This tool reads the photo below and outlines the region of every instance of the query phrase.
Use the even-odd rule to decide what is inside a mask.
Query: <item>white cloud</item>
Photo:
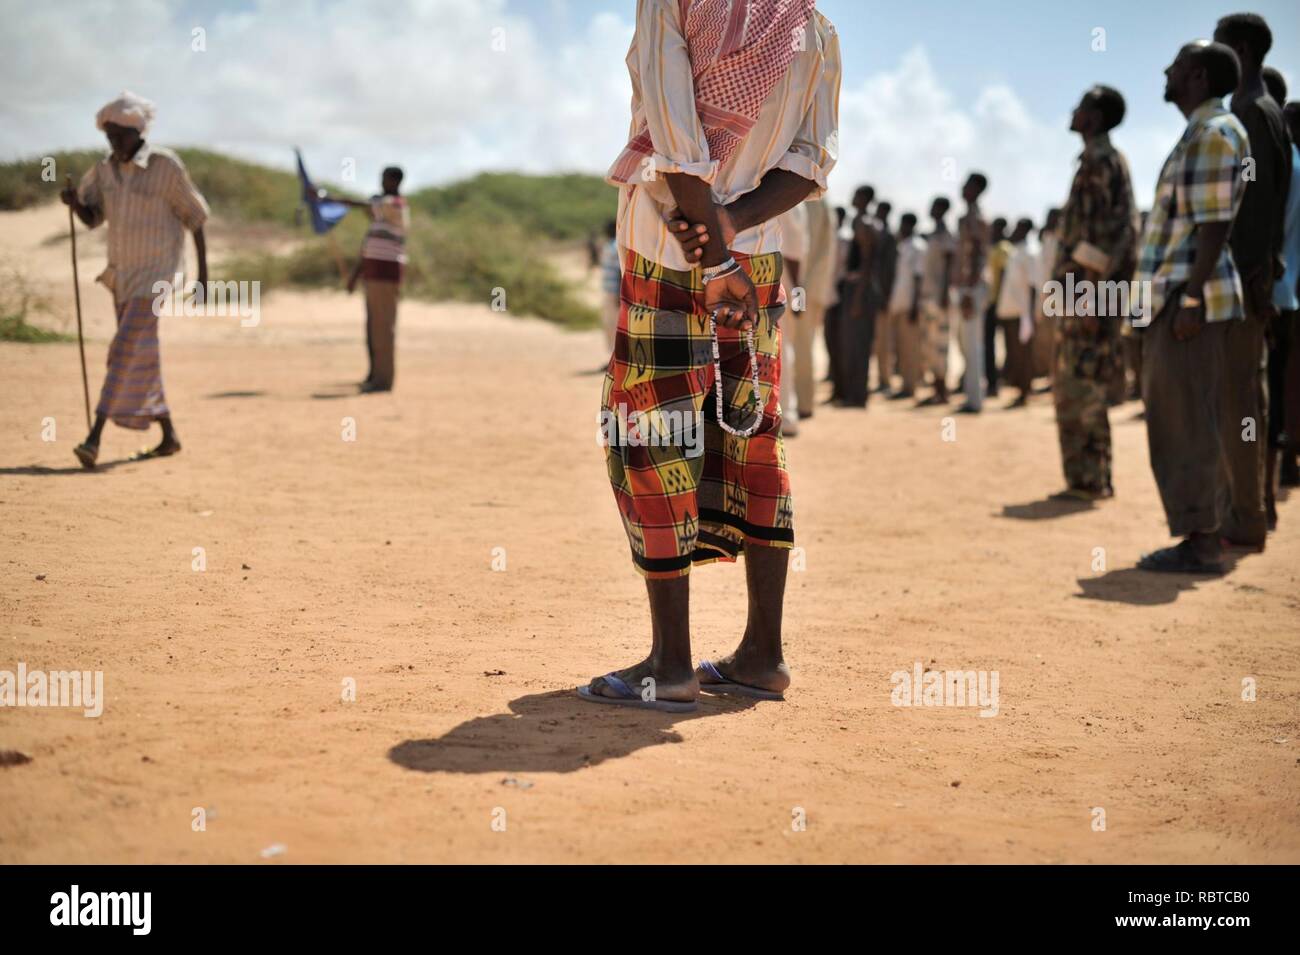
[[[632,34],[631,10],[582,18],[564,14],[564,0],[552,0],[558,15],[546,23],[581,23],[577,30],[544,32],[538,20],[509,11],[504,0],[389,0],[383,4],[302,0],[256,0],[253,10],[192,16],[156,0],[88,0],[72,17],[57,5],[0,0],[6,30],[0,37],[0,83],[8,93],[0,110],[0,156],[8,159],[66,147],[103,145],[92,124],[95,110],[124,87],[157,100],[160,114],[152,137],[163,143],[209,147],[288,168],[293,144],[301,146],[316,177],[337,180],[345,157],[355,159],[359,189],[368,189],[388,162],[405,166],[412,187],[459,178],[483,169],[604,171],[627,136],[630,86],[623,58]],[[925,211],[933,194],[956,195],[965,172],[978,168],[990,176],[989,214],[1041,216],[1046,207],[1064,200],[1079,143],[1066,129],[1066,117],[1034,117],[1014,91],[1000,84],[956,93],[941,85],[923,47],[917,45],[896,63],[844,88],[841,98],[840,164],[832,178],[832,198],[844,202],[858,182],[870,182],[900,210]],[[1172,110],[1170,128],[1117,136],[1130,153],[1139,200],[1147,202],[1160,161],[1182,127]],[[206,30],[206,52],[192,52],[191,30]],[[504,51],[493,50],[494,37],[504,40]],[[945,160],[956,178],[945,179]]]
[[[986,215],[1028,216],[1040,225],[1047,209],[1065,202],[1081,143],[1068,129],[1069,113],[1047,118],[1033,116],[1015,91],[1004,85],[991,85],[972,93],[970,107],[960,106],[954,93],[941,85],[923,46],[916,46],[903,56],[896,67],[875,73],[856,86],[843,87],[840,107],[841,157],[832,179],[832,199],[846,203],[858,183],[871,183],[879,196],[892,202],[895,217],[909,209],[925,219],[932,197],[942,194],[958,203],[961,184],[969,171],[978,170],[990,177],[990,189],[982,203]],[[1160,165],[1182,130],[1182,123],[1171,107],[1169,122],[1158,128],[1134,130],[1121,126],[1114,135],[1115,143],[1128,155],[1138,204],[1149,204]]]
[[[1038,222],[1047,206],[1060,204],[1067,192],[1075,146],[1068,131],[1059,123],[1054,126],[1033,118],[1013,91],[1005,86],[990,86],[978,92],[970,108],[960,106],[951,92],[940,84],[924,49],[919,46],[904,54],[896,68],[873,74],[856,87],[842,89],[840,112],[841,160],[834,174],[833,197],[845,201],[858,183],[871,183],[880,198],[891,200],[896,214],[909,209],[924,220],[931,198],[942,193],[957,202],[962,181],[970,170],[983,171],[990,178],[990,190],[982,205],[989,214],[1028,215]]]
[[[74,17],[53,5],[5,3],[7,27],[0,41],[0,82],[8,92],[0,125],[0,153],[9,158],[74,146],[98,146],[104,142],[92,124],[95,110],[124,87],[151,98],[160,106],[153,139],[172,144],[201,145],[285,166],[292,161],[290,146],[301,145],[316,175],[336,179],[344,157],[356,159],[359,182],[367,187],[385,163],[402,163],[413,185],[458,178],[482,169],[603,169],[616,153],[626,132],[630,87],[623,61],[633,24],[608,13],[595,16],[558,46],[543,45],[531,20],[508,12],[504,0],[398,0],[377,4],[259,1],[256,11],[181,17],[154,0],[101,2],[81,6]],[[194,28],[205,30],[206,51],[192,50]]]

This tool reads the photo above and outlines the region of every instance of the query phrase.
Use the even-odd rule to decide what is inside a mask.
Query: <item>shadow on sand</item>
[[[1049,497],[1041,500],[1020,504],[1004,505],[1000,517],[1032,521],[1054,519],[1094,510],[1096,506],[1093,502],[1068,499],[1056,499]]]
[[[61,476],[82,474],[89,475],[105,472],[127,463],[141,463],[132,457],[98,463],[94,469],[90,470],[84,468],[79,464],[75,464],[68,467],[53,467],[34,465],[0,468],[0,476],[16,475],[39,476]]]
[[[261,390],[234,390],[214,393],[204,396],[205,399],[252,398],[259,397],[264,397],[267,393]]]
[[[356,397],[361,393],[355,385],[346,390],[332,391],[321,391],[315,392],[310,395],[311,399],[316,400],[335,400]]]
[[[522,696],[509,702],[510,712],[478,717],[465,721],[438,738],[407,740],[389,749],[388,757],[396,764],[418,772],[484,773],[489,772],[572,772],[629,754],[646,747],[683,741],[673,727],[679,722],[740,711],[756,704],[756,700],[701,693],[699,709],[692,713],[672,713],[588,703],[581,700],[573,689]]]
[[[1184,592],[1196,590],[1197,584],[1215,581],[1231,574],[1240,558],[1247,555],[1239,551],[1226,551],[1223,559],[1225,570],[1224,575],[1200,574],[1177,574],[1150,572],[1133,567],[1114,570],[1095,578],[1081,578],[1077,580],[1082,592],[1074,595],[1077,598],[1130,604],[1137,606],[1152,606],[1172,603]]]

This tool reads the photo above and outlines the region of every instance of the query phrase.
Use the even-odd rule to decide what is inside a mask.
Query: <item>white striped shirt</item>
[[[626,60],[633,81],[633,134],[640,116],[646,115],[654,144],[656,173],[690,173],[710,181],[714,202],[724,205],[757,187],[768,170],[784,169],[817,183],[809,198],[818,198],[826,189],[826,177],[837,160],[838,106],[841,66],[837,34],[828,20],[814,10],[806,49],[800,51],[764,101],[754,127],[725,163],[713,162],[696,109],[692,69],[681,27],[681,5],[675,0],[639,0],[635,35]],[[620,188],[618,219],[618,244],[670,269],[692,269],[663,218],[676,205],[662,177]],[[781,230],[775,218],[738,234],[729,249],[751,255],[781,250]]]
[[[191,180],[181,160],[170,150],[145,143],[127,163],[120,163],[108,155],[84,174],[78,188],[79,201],[96,209],[90,228],[108,221],[108,270],[98,278],[113,292],[116,301],[155,296],[152,285],[159,281],[173,282],[175,274],[183,268],[184,233],[202,227],[208,216],[208,205]]]
[[[372,198],[370,202],[371,222],[364,240],[361,254],[363,258],[404,264],[408,261],[405,249],[405,239],[410,221],[409,206],[402,196],[383,194]]]

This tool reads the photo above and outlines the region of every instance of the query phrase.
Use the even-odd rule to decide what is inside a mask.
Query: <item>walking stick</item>
[[[69,223],[71,243],[71,256],[74,281],[74,292],[76,309],[78,340],[80,356],[87,431],[92,428],[89,399],[88,382],[84,345],[79,287],[75,231],[74,210],[70,204],[69,209]],[[66,176],[66,187],[72,188],[72,178],[70,174]]]

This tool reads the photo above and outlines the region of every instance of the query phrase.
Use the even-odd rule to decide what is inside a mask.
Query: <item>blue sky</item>
[[[1163,71],[1184,41],[1211,35],[1218,17],[1242,9],[1204,0],[1094,0],[1076,5],[1050,0],[915,0],[888,4],[873,0],[819,0],[818,6],[840,33],[845,93],[864,88],[882,92],[881,76],[927,80],[948,96],[944,108],[955,118],[977,119],[981,103],[989,107],[989,91],[1009,91],[1027,121],[1012,130],[998,124],[984,133],[972,129],[972,137],[1013,138],[1016,152],[1044,152],[1041,165],[1026,156],[1006,168],[985,168],[994,181],[991,197],[1006,213],[1039,216],[1038,208],[1063,199],[1078,141],[1066,131],[1070,112],[1085,88],[1098,81],[1118,88],[1126,97],[1129,114],[1114,139],[1128,153],[1139,201],[1148,202],[1161,161],[1182,128],[1182,117],[1163,98]],[[896,160],[887,142],[890,136],[923,135],[902,121],[908,117],[872,115],[888,132],[871,138],[871,160],[863,164],[853,150],[864,137],[851,109],[842,109],[843,155],[832,189],[833,197],[844,200],[857,180],[875,182],[884,193],[897,192],[902,203],[919,207],[931,193],[955,191],[929,176],[899,175],[899,165],[915,169],[928,150],[911,150],[915,161]],[[575,34],[595,10],[626,14],[634,0],[508,0],[508,7],[535,19],[549,43]],[[1282,71],[1300,98],[1300,4],[1293,0],[1263,0],[1246,8],[1267,18],[1275,36],[1270,62]],[[929,139],[930,153],[951,151],[963,169],[1008,157]],[[903,64],[919,50],[929,67],[920,78]],[[1093,51],[1095,29],[1104,29],[1105,51]]]
[[[384,164],[400,163],[414,188],[491,169],[604,171],[627,135],[629,86],[623,61],[633,26],[635,0],[181,0],[82,0],[71,18],[59,5],[0,0],[0,85],[11,94],[0,101],[0,159],[103,143],[92,122],[96,108],[124,87],[155,99],[160,110],[152,138],[168,145],[203,145],[288,168],[297,143],[317,177],[340,182],[340,170],[355,166],[357,189],[368,189]],[[1064,126],[1083,89],[1099,80],[1118,87],[1128,99],[1129,116],[1114,138],[1129,157],[1139,202],[1148,202],[1160,164],[1183,125],[1177,110],[1161,101],[1162,71],[1183,41],[1210,34],[1218,16],[1233,9],[1200,0],[1095,0],[1089,3],[928,0],[889,5],[868,0],[822,0],[819,6],[839,29],[844,64],[840,162],[831,180],[832,198],[843,202],[857,182],[870,182],[899,209],[923,207],[934,193],[956,193],[950,170],[982,169],[992,180],[988,205],[999,214],[1041,217],[1043,209],[1064,199],[1079,143]],[[1252,6],[1272,24],[1276,44],[1270,58],[1300,91],[1300,2],[1266,0]],[[1091,50],[1095,28],[1105,29],[1105,51]],[[205,35],[204,50],[192,49],[196,29]]]
[[[1003,81],[1017,90],[1036,113],[1066,112],[1083,87],[1093,82],[1105,82],[1128,94],[1133,115],[1140,119],[1162,113],[1162,71],[1182,43],[1199,36],[1209,37],[1218,18],[1239,8],[1205,0],[1096,0],[1075,4],[1046,0],[911,0],[887,4],[872,0],[819,0],[817,6],[836,26],[841,36],[846,82],[859,82],[872,72],[896,64],[903,51],[922,43],[932,56],[940,79],[954,89],[972,89]],[[537,21],[548,40],[576,32],[593,11],[604,10],[627,16],[635,0],[509,0],[507,8]],[[1300,4],[1294,0],[1262,0],[1244,8],[1267,18],[1276,39],[1271,58],[1292,78],[1300,78]],[[1090,48],[1093,28],[1105,28],[1108,51],[1094,54]]]
[[[824,0],[817,5],[838,27],[845,53],[846,79],[855,81],[896,59],[901,51],[921,42],[931,54],[940,80],[956,91],[1004,81],[1018,92],[1035,114],[1067,116],[1082,89],[1097,81],[1119,88],[1129,101],[1130,121],[1141,123],[1166,117],[1172,108],[1162,102],[1163,70],[1184,41],[1211,36],[1217,18],[1238,8],[1204,0],[1092,0],[1074,5],[1053,0],[1005,0],[978,2],[931,0],[894,4],[848,0]],[[1276,41],[1270,59],[1294,79],[1300,78],[1300,4],[1292,0],[1267,0],[1246,7],[1268,19]],[[1106,52],[1091,51],[1092,30],[1105,28]]]

